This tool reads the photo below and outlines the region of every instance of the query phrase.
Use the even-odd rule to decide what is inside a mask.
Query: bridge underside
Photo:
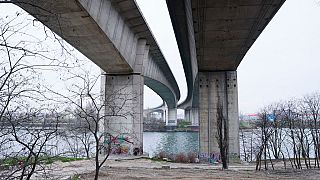
[[[198,108],[200,125],[200,154],[207,158],[219,152],[217,136],[217,120],[218,106],[221,106],[223,110],[223,117],[228,119],[229,139],[229,160],[234,159],[231,157],[239,157],[239,137],[237,87],[236,69],[245,55],[255,41],[285,1],[286,0],[275,0],[271,1],[265,0],[217,0],[213,1],[193,0],[167,0],[168,7],[184,67],[188,85],[188,96],[185,102],[180,106],[189,109]]]
[[[116,19],[109,18],[109,21],[105,21],[108,16],[100,19],[98,14],[94,17],[90,16],[90,10],[84,8],[81,3],[84,1],[70,0],[54,0],[56,1],[48,0],[11,0],[32,15],[44,24],[70,44],[77,49],[106,72],[115,73],[127,73],[133,71],[132,64],[134,59],[136,47],[130,47],[133,43],[126,43],[127,39],[123,41],[115,31],[117,27],[109,25],[116,23]],[[138,40],[131,34],[127,34],[126,38],[130,38],[133,42]],[[124,49],[120,54],[118,50],[121,46]],[[105,28],[101,27],[104,23]],[[127,50],[131,49],[131,53]]]
[[[229,1],[221,0],[210,1],[192,0],[192,8],[193,22],[197,52],[198,67],[199,71],[217,71],[236,70],[241,61],[249,49],[284,2],[284,0],[275,0],[271,1],[261,0],[233,0]]]

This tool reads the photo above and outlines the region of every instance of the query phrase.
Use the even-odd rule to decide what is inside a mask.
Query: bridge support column
[[[192,126],[198,126],[199,124],[199,113],[198,108],[192,108],[191,111],[190,115]]]
[[[166,108],[162,109],[162,114],[163,122],[167,123],[167,119],[169,118],[167,118],[168,114],[167,116],[168,113]]]
[[[177,126],[177,108],[168,108],[168,117],[166,122],[166,126]]]
[[[198,126],[199,124],[199,119],[198,108],[192,108],[188,109],[185,109],[185,120],[191,122],[191,125],[194,126]]]
[[[228,148],[228,158],[230,162],[239,161],[240,148],[239,147],[239,131],[238,108],[238,101],[237,78],[237,71],[223,71],[221,72],[199,72],[199,110],[200,130],[199,141],[200,157],[203,159],[207,159],[215,161],[220,155],[220,151],[218,146],[217,131],[217,119],[218,105],[221,108],[224,118],[226,118],[228,130],[228,141],[229,139]]]
[[[191,112],[192,114],[192,109],[185,109],[184,112],[184,117],[185,121],[193,122],[192,121],[192,116]]]
[[[115,142],[112,142],[117,145],[112,149],[118,153],[127,154],[142,154],[143,146],[143,90],[144,80],[143,76],[134,74],[132,75],[105,75],[102,79],[102,88],[104,88],[103,95],[104,93],[105,115],[105,124],[104,131],[107,136],[112,136]]]

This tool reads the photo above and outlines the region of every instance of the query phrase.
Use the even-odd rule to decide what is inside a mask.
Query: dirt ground
[[[225,171],[214,169],[166,169],[149,169],[115,168],[105,168],[101,174],[100,179],[133,179],[137,180],[144,179],[160,179],[158,180],[167,179],[182,179],[186,180],[203,179],[316,179],[320,180],[319,170],[295,171],[296,172],[288,171],[278,171],[258,172],[251,170],[223,170]],[[88,175],[86,176],[81,176],[87,179],[92,179],[92,175]]]
[[[244,164],[230,165],[228,170],[222,170],[220,165],[196,164],[185,164],[153,161],[148,159],[111,159],[106,162],[106,165],[101,170],[99,179],[110,179],[114,180],[121,179],[129,180],[152,179],[154,180],[159,179],[182,179],[186,180],[203,179],[305,179],[303,180],[310,179],[320,180],[320,169],[302,170],[285,170],[255,171],[254,165]],[[53,168],[53,174],[63,174],[65,178],[61,177],[60,179],[70,179],[76,174],[80,175],[78,179],[93,179],[93,174],[94,166],[92,161],[87,160],[85,161],[81,161],[56,164],[56,167],[60,167],[59,169]]]

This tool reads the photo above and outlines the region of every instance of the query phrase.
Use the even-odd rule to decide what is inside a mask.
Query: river
[[[199,132],[143,132],[143,147],[144,153],[148,153],[150,158],[161,152],[164,152],[168,154],[189,153],[198,153],[199,145]],[[70,134],[67,139],[65,136],[56,136],[49,141],[44,147],[43,150],[49,155],[61,155],[73,157],[83,157],[86,155],[82,144],[77,136],[73,136]],[[250,160],[254,160],[257,153],[258,153],[260,145],[259,130],[249,130],[240,135],[240,155],[243,160],[245,155]],[[14,141],[13,137],[5,144],[1,144],[5,137],[0,137],[0,159],[7,156],[25,156],[28,152],[26,148]],[[293,153],[292,148],[292,143],[285,128],[282,133],[281,147],[280,148],[284,154],[285,158],[292,157]],[[28,132],[21,131],[19,137],[22,142],[29,142],[30,138]],[[90,151],[92,155],[94,152],[94,142],[92,136],[87,136],[89,137],[88,141],[90,145]],[[310,143],[310,158],[314,157],[314,150],[312,145]],[[308,137],[308,142],[311,143],[311,137],[309,133]],[[40,138],[38,142],[42,141]],[[243,153],[245,149],[246,154]],[[270,158],[273,158],[272,154]]]
[[[144,152],[148,153],[150,155],[148,156],[153,156],[158,153],[161,152],[172,153],[176,154],[177,153],[187,153],[191,152],[196,153],[198,152],[198,132],[144,132],[143,137],[143,146]]]

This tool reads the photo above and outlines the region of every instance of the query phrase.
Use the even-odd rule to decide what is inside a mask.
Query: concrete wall
[[[220,153],[217,140],[217,109],[219,104],[222,106],[223,116],[227,119],[227,123],[229,131],[229,160],[238,160],[240,152],[239,145],[239,131],[238,108],[237,72],[235,71],[224,71],[222,72],[199,72],[199,107],[200,133],[199,137],[200,149],[200,155],[203,157],[209,157],[213,154],[219,155]]]

